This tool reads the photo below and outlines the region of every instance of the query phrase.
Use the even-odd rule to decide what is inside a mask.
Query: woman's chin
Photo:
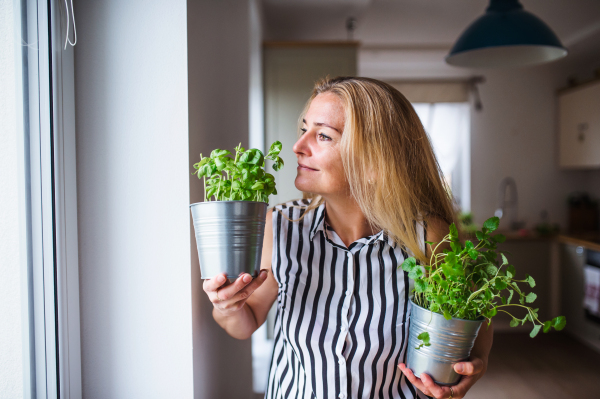
[[[316,193],[314,190],[316,189],[315,185],[298,176],[295,180],[295,186],[299,191],[312,193]]]

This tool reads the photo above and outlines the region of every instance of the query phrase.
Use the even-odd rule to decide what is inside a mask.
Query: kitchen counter
[[[547,236],[542,236],[535,233],[530,233],[523,235],[518,232],[512,231],[499,231],[496,233],[500,233],[506,236],[507,241],[526,241],[543,240],[554,241],[567,244],[581,246],[587,249],[598,251],[600,251],[600,232],[594,232],[574,234],[569,233]]]
[[[564,256],[561,257],[561,252],[564,252],[563,245],[576,246],[580,246],[587,250],[600,251],[600,232],[577,234],[566,233],[555,235],[548,235],[542,236],[533,232],[528,232],[528,234],[523,234],[517,231],[496,231],[506,236],[506,243],[511,243],[518,246],[514,249],[521,247],[521,243],[528,248],[521,251],[527,252],[537,247],[544,242],[548,243],[549,255],[546,259],[549,260],[548,278],[545,283],[549,290],[548,305],[552,316],[559,314],[561,310],[561,280],[563,280],[564,266]],[[535,274],[531,273],[534,277],[538,274],[536,270]],[[523,266],[528,267],[525,263]],[[545,277],[540,274],[540,277]]]

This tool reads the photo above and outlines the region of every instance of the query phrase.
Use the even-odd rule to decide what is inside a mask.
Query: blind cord
[[[65,5],[67,16],[67,29],[65,41],[64,50],[66,50],[67,44],[67,43],[74,47],[77,42],[77,37],[75,21],[73,7],[73,0],[70,0],[71,10],[71,16],[73,24],[74,41],[72,43],[69,37],[69,27],[70,23],[69,12],[69,6],[67,2],[67,0],[65,0]]]

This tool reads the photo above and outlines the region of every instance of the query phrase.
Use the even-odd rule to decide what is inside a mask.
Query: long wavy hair
[[[345,112],[345,122],[340,151],[344,169],[351,193],[371,226],[382,230],[398,244],[406,247],[421,261],[427,260],[421,248],[416,223],[423,220],[426,224],[431,217],[440,219],[449,224],[456,223],[456,213],[450,192],[441,179],[442,173],[425,130],[411,103],[396,89],[384,82],[364,77],[328,77],[317,82],[298,122],[298,138],[301,134],[302,121],[313,99],[321,93],[333,93],[341,99]],[[311,193],[303,193],[303,198],[312,200],[300,219],[310,210],[319,207],[324,201],[322,196]]]

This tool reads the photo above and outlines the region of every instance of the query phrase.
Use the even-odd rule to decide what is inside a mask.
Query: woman
[[[216,321],[233,337],[246,340],[264,322],[274,301],[278,303],[275,327],[275,343],[266,398],[412,398],[430,396],[438,398],[462,398],[485,371],[492,340],[492,328],[481,328],[469,361],[457,363],[454,368],[465,377],[454,387],[438,387],[427,374],[417,378],[405,365],[410,308],[408,298],[413,283],[398,266],[408,256],[415,256],[422,261],[431,256],[424,240],[441,241],[455,217],[451,201],[440,178],[440,170],[422,125],[412,106],[401,93],[385,83],[367,78],[341,77],[317,83],[303,113],[301,134],[293,149],[298,159],[298,169],[295,186],[304,193],[304,199],[274,206],[267,214],[260,275],[255,280],[247,273],[228,285],[224,274],[204,282],[204,289],[214,305],[213,314]]]

